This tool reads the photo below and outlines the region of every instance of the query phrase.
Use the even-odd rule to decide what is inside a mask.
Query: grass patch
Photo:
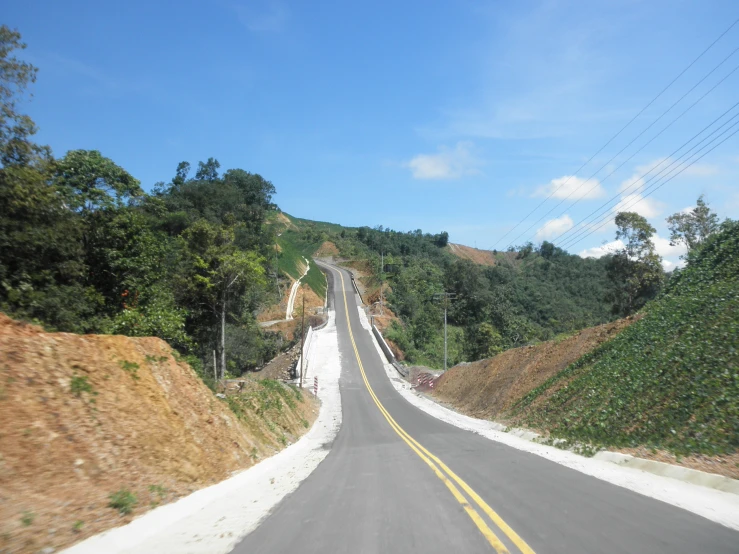
[[[71,393],[78,397],[82,396],[82,393],[95,394],[94,390],[91,384],[86,376],[73,375],[71,379],[70,385],[70,389]]]
[[[134,380],[140,379],[137,372],[140,367],[137,363],[126,360],[120,360],[119,363],[120,367],[125,371],[129,373]]]
[[[122,515],[126,515],[130,514],[138,503],[137,497],[130,491],[127,489],[123,488],[109,495],[109,507],[117,510]]]
[[[21,519],[21,524],[25,527],[27,527],[31,525],[35,519],[35,517],[36,517],[34,513],[30,511],[25,511],[21,516],[20,521]]]

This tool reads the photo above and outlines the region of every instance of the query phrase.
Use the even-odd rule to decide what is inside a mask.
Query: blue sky
[[[680,252],[668,246],[664,217],[694,204],[701,193],[722,217],[739,217],[739,134],[639,203],[646,174],[667,176],[682,166],[667,156],[739,100],[739,51],[739,23],[614,141],[576,174],[580,167],[739,16],[736,0],[488,1],[325,2],[239,1],[120,2],[7,0],[2,22],[20,30],[29,46],[23,55],[41,69],[27,111],[40,126],[39,140],[50,145],[58,157],[75,148],[98,149],[140,179],[145,188],[172,178],[177,162],[217,158],[224,168],[238,167],[261,174],[277,186],[277,203],[290,215],[351,225],[382,225],[400,230],[449,231],[451,241],[486,248],[556,237],[614,196],[625,206],[643,212],[659,231],[658,248],[670,263],[677,263]],[[615,237],[613,226],[607,224],[573,245],[562,242],[570,251],[595,253]],[[727,56],[727,60],[621,155],[616,154]],[[642,146],[726,75],[727,79],[638,153]],[[502,237],[552,193],[551,197],[524,223]]]

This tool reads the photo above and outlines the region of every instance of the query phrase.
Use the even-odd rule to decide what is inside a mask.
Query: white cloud
[[[662,266],[665,271],[671,271],[676,268],[684,266],[685,262],[679,259],[680,255],[684,254],[686,250],[684,246],[671,246],[669,240],[658,235],[652,237],[656,252],[662,257]],[[584,258],[599,258],[608,254],[612,254],[625,247],[624,242],[619,239],[599,246],[582,250],[578,255]]]
[[[622,211],[635,212],[647,219],[657,217],[662,213],[663,207],[662,203],[652,198],[646,198],[639,194],[630,194],[621,197],[620,201],[613,209],[614,214]]]
[[[644,178],[639,174],[635,174],[630,177],[622,182],[618,188],[618,192],[631,191],[635,193],[641,192],[644,187]]]
[[[661,256],[665,258],[672,257],[678,257],[687,253],[687,248],[683,244],[674,246],[670,244],[670,240],[659,236],[658,234],[652,237],[653,244],[654,243],[656,252]]]
[[[547,185],[539,187],[535,192],[533,196],[552,196],[553,198],[578,200],[581,199],[593,199],[601,197],[605,195],[605,190],[597,179],[583,179],[576,176],[563,176],[563,177],[552,179]]]
[[[473,146],[472,142],[458,142],[453,149],[441,146],[437,154],[419,154],[403,165],[411,169],[413,178],[425,180],[440,179],[457,179],[463,176],[480,174],[478,167],[482,164],[472,153]]]
[[[624,248],[624,243],[619,239],[602,245],[598,247],[589,248],[581,251],[578,255],[583,258],[599,258],[613,253],[617,250]]]
[[[540,240],[549,239],[558,236],[572,228],[574,223],[572,219],[568,214],[561,217],[547,221],[542,227],[538,229],[535,236],[536,240]]]
[[[658,158],[646,164],[640,165],[635,167],[633,175],[627,179],[623,181],[619,187],[618,191],[623,192],[627,191],[633,194],[641,192],[644,188],[647,180],[651,186],[653,182],[670,173],[677,166],[669,166],[672,161],[670,158]]]

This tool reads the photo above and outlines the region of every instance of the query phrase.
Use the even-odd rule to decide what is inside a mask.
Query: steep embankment
[[[317,410],[313,402],[280,383],[249,381],[241,395],[219,400],[165,342],[159,339],[49,333],[0,315],[0,479],[0,552],[36,552],[46,547],[60,548],[107,528],[121,524],[157,504],[166,502],[217,481],[270,455],[305,431]]]
[[[679,455],[695,454],[733,456],[734,473],[739,474],[739,379],[739,223],[725,223],[689,261],[688,266],[672,279],[659,299],[647,306],[646,316],[614,339],[570,366],[525,397],[515,408],[514,414],[522,423],[549,430],[554,436],[608,446],[660,448]]]
[[[502,419],[515,402],[584,355],[613,337],[633,322],[632,317],[596,327],[582,330],[565,339],[545,342],[534,346],[526,346],[506,351],[494,357],[453,367],[435,381],[433,393],[437,400],[451,404],[457,409],[470,416],[488,419]]]
[[[294,218],[281,212],[273,212],[268,219],[268,224],[274,227],[276,236],[275,254],[280,280],[279,288],[281,293],[279,303],[264,307],[256,318],[264,324],[270,322],[269,327],[271,331],[278,331],[292,335],[295,329],[295,323],[284,323],[285,319],[290,320],[303,305],[303,296],[305,296],[306,312],[313,313],[324,306],[327,290],[325,277],[313,259],[316,252],[326,246],[310,233],[311,222]],[[291,292],[299,279],[299,287],[293,296]],[[289,310],[291,297],[293,301],[293,310]],[[271,322],[282,321],[282,326]],[[287,310],[291,314],[286,318]]]

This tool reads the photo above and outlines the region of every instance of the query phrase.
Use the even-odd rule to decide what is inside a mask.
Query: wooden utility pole
[[[443,299],[444,311],[444,370],[446,373],[447,367],[447,312],[450,300],[454,299],[457,295],[454,293],[445,292],[443,293],[438,293],[434,295],[434,299]]]
[[[381,282],[380,299],[381,315],[384,315],[383,298],[383,288],[384,282],[383,278],[384,274],[384,252],[381,252],[381,259],[380,278]]]
[[[300,368],[300,383],[299,385],[301,389],[303,386],[304,349],[305,327],[305,290],[303,290],[302,306],[301,329],[301,338],[300,361],[301,359]]]

